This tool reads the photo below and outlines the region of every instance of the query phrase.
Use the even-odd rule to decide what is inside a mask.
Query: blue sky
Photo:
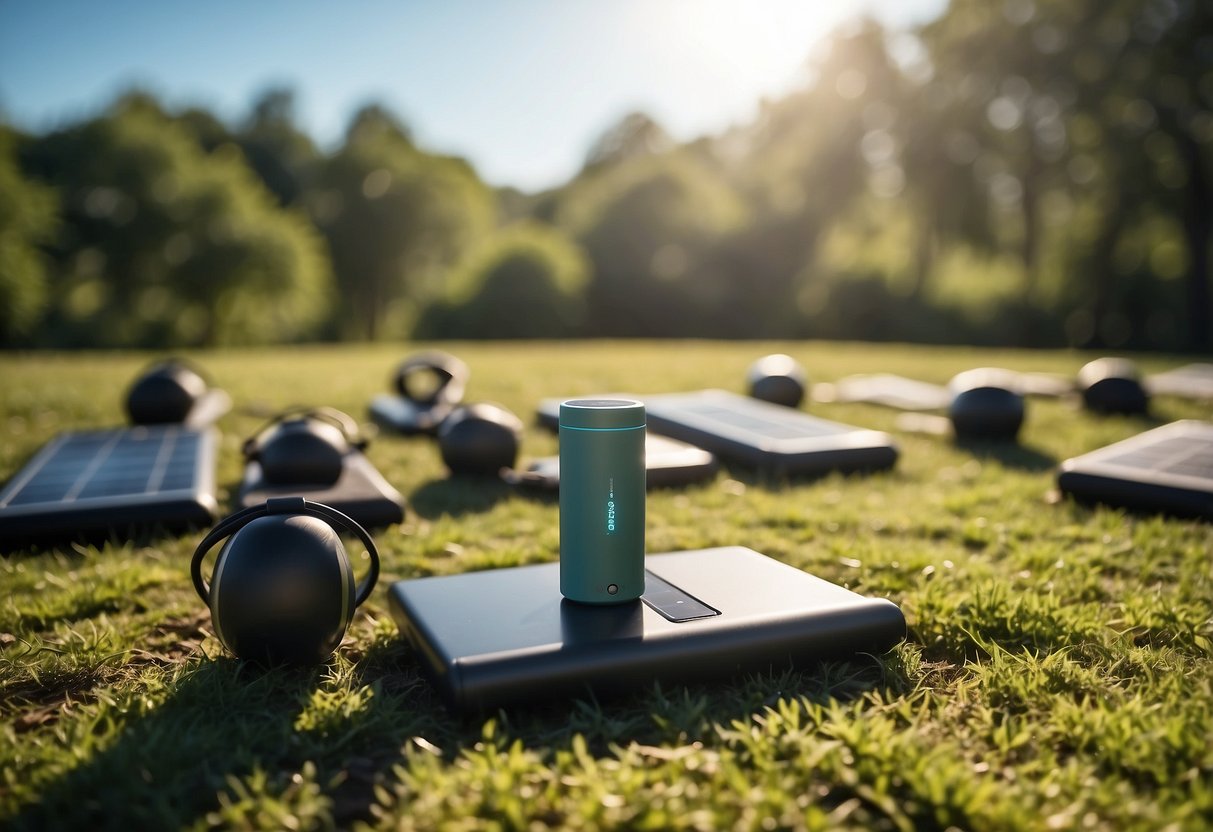
[[[812,44],[842,21],[867,10],[893,26],[908,25],[939,13],[944,0],[636,0],[468,0],[337,3],[303,2],[169,2],[0,0],[0,115],[27,129],[44,130],[96,112],[120,91],[138,83],[174,105],[202,104],[229,120],[240,119],[259,90],[283,84],[296,88],[301,126],[326,145],[337,141],[351,113],[364,102],[379,101],[399,113],[425,147],[468,157],[489,182],[535,189],[559,183],[577,171],[592,140],[626,111],[644,109],[681,140],[717,130],[749,117],[760,97],[777,95],[800,82]]]

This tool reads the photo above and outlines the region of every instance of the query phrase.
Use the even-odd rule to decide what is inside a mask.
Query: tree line
[[[352,118],[338,147],[324,153],[297,123],[290,89],[267,90],[236,125],[199,108],[171,111],[146,92],[131,91],[94,117],[39,135],[0,125],[0,342],[9,347],[154,347],[401,338],[690,337],[808,337],[993,344],[1206,350],[1213,348],[1210,247],[1213,236],[1213,5],[1186,0],[954,0],[939,18],[911,31],[891,31],[866,18],[840,29],[813,52],[801,88],[761,104],[753,120],[718,134],[679,144],[648,114],[630,113],[602,134],[571,181],[540,194],[490,188],[468,162],[419,147],[405,124],[382,106],[365,106]]]

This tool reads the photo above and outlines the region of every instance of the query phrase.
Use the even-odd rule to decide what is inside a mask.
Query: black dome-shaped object
[[[137,425],[181,423],[186,420],[197,401],[208,392],[208,383],[195,369],[179,360],[170,360],[153,365],[138,378],[127,391],[126,408],[130,422]]]
[[[958,439],[1011,440],[1016,438],[1025,418],[1025,398],[1018,392],[1015,374],[994,368],[978,368],[957,374],[948,385],[952,398],[947,411]]]
[[[347,415],[329,407],[286,411],[244,443],[245,459],[259,461],[265,481],[271,484],[330,485],[336,482],[342,473],[344,458],[352,447],[361,447],[366,443],[359,436],[356,423]]]
[[[803,367],[793,358],[785,354],[771,354],[758,359],[747,370],[747,383],[749,395],[758,399],[798,409],[804,398],[807,382],[807,376]]]
[[[216,634],[230,651],[241,658],[268,664],[314,664],[328,658],[341,642],[356,607],[370,595],[378,576],[378,554],[367,532],[351,519],[329,507],[297,498],[272,501],[246,510],[223,520],[200,544],[191,563],[195,588],[210,609]],[[358,535],[371,557],[369,572],[357,588],[347,553],[333,526],[341,527]],[[230,534],[217,559],[209,587],[201,577],[201,561],[208,551]]]
[[[511,468],[515,465],[523,431],[522,420],[504,408],[490,403],[477,403],[457,408],[443,423],[438,436],[442,459],[452,473],[496,476],[503,468]]]
[[[1140,379],[1140,373],[1132,361],[1122,358],[1104,357],[1089,362],[1080,369],[1077,379],[1084,405],[1090,411],[1107,414],[1145,414],[1149,409],[1149,395]]]

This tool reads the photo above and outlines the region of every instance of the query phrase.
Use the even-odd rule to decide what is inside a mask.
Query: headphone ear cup
[[[351,444],[343,432],[333,425],[313,419],[303,418],[288,420],[275,427],[268,435],[253,444],[246,454],[247,458],[259,462],[265,482],[275,485],[331,485],[339,479],[343,470],[345,456],[351,449]]]
[[[191,367],[178,361],[169,360],[155,365],[138,378],[129,389],[126,398],[126,409],[131,423],[136,425],[181,423],[187,418],[197,401],[207,393],[208,385],[205,379]]]

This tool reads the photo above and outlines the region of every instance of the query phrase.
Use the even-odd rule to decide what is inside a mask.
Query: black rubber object
[[[246,460],[259,462],[265,482],[271,484],[328,485],[336,482],[342,473],[345,455],[353,448],[363,448],[366,443],[353,419],[340,411],[330,408],[294,408],[283,412],[245,441],[243,451]]]
[[[1025,399],[1017,389],[1015,375],[995,368],[978,368],[960,373],[948,384],[952,397],[947,411],[958,439],[1006,440],[1013,441],[1017,436],[1025,418]]]
[[[225,518],[199,543],[191,561],[191,574],[197,594],[210,608],[215,631],[227,649],[240,658],[266,664],[314,664],[324,661],[339,645],[356,608],[369,597],[379,574],[379,553],[365,528],[333,508],[297,497],[273,499]],[[336,532],[341,529],[357,535],[371,557],[368,571],[356,589],[349,558]],[[225,537],[209,585],[202,576],[201,565],[206,554]]]
[[[798,408],[804,399],[807,383],[807,376],[803,366],[786,354],[771,354],[758,359],[747,369],[747,383],[748,393],[751,397],[792,408]]]
[[[521,420],[505,408],[489,403],[477,403],[457,408],[443,423],[438,436],[442,459],[452,473],[495,476],[503,469],[513,468],[517,459],[523,428]]]
[[[130,423],[137,425],[164,424],[178,424],[184,422],[197,402],[208,392],[209,384],[200,371],[193,365],[181,359],[169,359],[152,365],[139,376],[128,390],[125,405]]]
[[[1149,406],[1149,395],[1142,383],[1139,371],[1132,361],[1122,358],[1104,357],[1089,362],[1080,369],[1077,378],[1085,409],[1098,413],[1131,415],[1147,413]]]

